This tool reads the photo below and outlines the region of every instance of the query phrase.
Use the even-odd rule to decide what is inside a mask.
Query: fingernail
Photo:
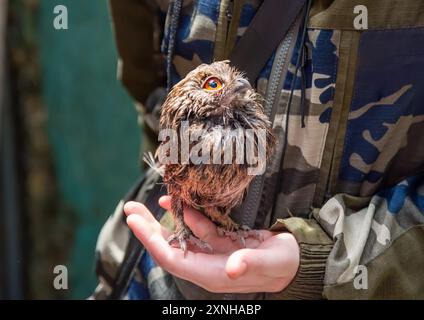
[[[167,196],[161,196],[158,201],[160,203],[158,204],[163,204],[163,202],[165,202],[167,198]]]
[[[160,205],[162,205],[168,202],[170,202],[171,198],[169,195],[165,195],[160,197],[158,202],[159,202]]]
[[[123,209],[124,213],[128,216],[134,213],[134,209],[135,209],[134,203],[130,201],[131,202],[126,202],[123,207]]]
[[[127,224],[130,228],[132,230],[138,226],[139,225],[144,223],[143,218],[141,216],[135,215],[128,215],[126,219],[126,222]]]

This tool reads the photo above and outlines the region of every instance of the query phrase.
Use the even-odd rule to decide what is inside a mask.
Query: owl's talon
[[[192,235],[191,235],[188,240],[191,244],[197,247],[203,251],[212,254],[213,252],[213,248],[206,242]]]
[[[242,236],[241,235],[238,239],[241,245],[241,246],[245,248],[246,246],[246,242],[244,237]]]
[[[218,236],[222,237],[225,236],[225,229],[221,227],[217,227],[217,230],[216,228]]]
[[[205,252],[209,253],[213,253],[213,248],[206,242],[196,237],[192,234],[189,232],[179,232],[181,233],[176,233],[170,236],[167,240],[170,245],[174,246],[172,242],[176,242],[178,243],[180,248],[184,253],[184,257],[186,257],[187,253],[187,244],[190,244],[196,247]]]
[[[260,231],[251,229],[247,226],[243,225],[238,230],[234,231],[230,231],[220,227],[217,228],[217,234],[222,237],[225,236],[229,237],[232,241],[239,241],[240,244],[244,247],[246,247],[246,242],[245,240],[250,237],[256,239],[261,242],[264,240],[262,235]]]

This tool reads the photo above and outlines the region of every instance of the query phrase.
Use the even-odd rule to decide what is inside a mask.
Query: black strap
[[[268,60],[285,37],[290,28],[295,22],[305,4],[306,0],[264,0],[264,1],[244,34],[235,47],[230,58],[231,64],[244,72],[253,85],[260,72]],[[261,175],[254,178],[250,185],[247,193],[241,205],[233,210],[232,215],[238,222],[253,228],[261,201],[264,188],[265,176]],[[270,113],[275,113],[272,109]]]
[[[254,83],[260,72],[277,47],[281,42],[303,7],[306,0],[264,0],[245,32],[234,48],[230,56],[230,63],[244,72],[251,83]]]
[[[125,294],[132,278],[132,276],[144,252],[144,248],[141,242],[136,238],[132,232],[130,232],[130,238],[128,243],[123,261],[118,271],[111,293],[108,298],[110,300],[114,300],[121,299]],[[165,210],[159,206],[158,201],[160,197],[166,194],[166,189],[161,182],[160,179],[149,192],[146,199],[143,203],[147,207],[158,221],[164,214]],[[133,200],[137,200],[137,196],[140,188],[145,181],[145,179],[141,179],[131,190],[124,199],[124,202]],[[122,212],[123,218],[125,214]]]

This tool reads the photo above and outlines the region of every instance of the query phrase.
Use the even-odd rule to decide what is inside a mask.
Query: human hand
[[[242,248],[238,241],[233,241],[227,237],[222,237],[217,234],[216,226],[206,217],[194,209],[188,208],[184,209],[184,218],[186,223],[197,237],[211,245],[214,250],[214,254],[207,254],[202,252],[188,251],[186,257],[181,249],[169,245],[166,239],[172,234],[160,224],[143,204],[135,202],[129,202],[124,205],[124,210],[127,215],[127,224],[149,252],[158,265],[177,277],[187,280],[211,292],[222,293],[277,292],[283,290],[292,280],[296,274],[299,266],[299,247],[293,235],[289,233],[275,233],[265,230],[260,230],[264,241],[248,238],[246,240],[246,248]],[[170,196],[163,196],[158,203],[165,209],[170,210]]]

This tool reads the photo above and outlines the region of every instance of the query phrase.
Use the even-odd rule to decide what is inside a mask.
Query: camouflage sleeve
[[[162,10],[166,10],[166,5],[165,1],[160,1],[161,5],[152,0],[145,1],[131,0],[109,0],[109,3],[118,53],[118,76],[134,99],[140,103],[144,103],[148,95],[158,86],[163,82],[163,73],[157,71],[161,69],[162,64],[159,44],[160,40],[161,20],[161,16]]]
[[[273,226],[273,230],[293,232],[301,248],[301,261],[298,273],[289,287],[277,296],[277,298],[298,298],[302,299],[313,298],[342,299],[424,299],[424,278],[422,274],[424,267],[424,174],[408,178],[390,188],[380,191],[371,198],[355,197],[344,194],[339,194],[327,201],[321,209],[313,213],[313,218],[309,220],[297,218],[281,219]]]
[[[295,217],[284,219],[278,219],[276,223],[271,227],[271,231],[284,232],[291,232],[295,237],[298,242],[300,249],[300,265],[297,274],[292,282],[286,289],[279,293],[273,294],[267,294],[267,299],[318,299],[322,298],[323,287],[326,264],[329,255],[333,247],[333,242],[329,236],[324,232],[315,219],[304,219]]]
[[[138,123],[143,127],[145,135],[142,154],[146,151],[155,149],[157,141],[157,132],[159,125],[159,113],[161,104],[166,95],[165,84],[164,60],[160,47],[169,0],[109,0],[110,9],[118,54],[118,77],[136,102],[135,106],[138,113]]]
[[[107,299],[111,292],[120,266],[124,259],[126,249],[130,236],[129,231],[122,213],[124,202],[122,199],[118,204],[113,214],[108,219],[102,228],[97,240],[95,255],[95,269],[98,280],[98,284],[95,290],[90,297],[90,299],[99,300],[103,300]]]

